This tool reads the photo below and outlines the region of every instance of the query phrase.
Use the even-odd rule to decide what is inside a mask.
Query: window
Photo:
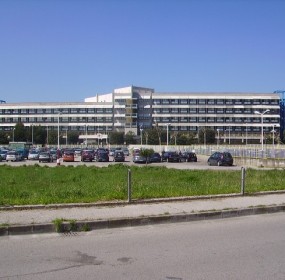
[[[186,99],[181,99],[180,102],[181,106],[182,105],[188,104],[188,100]]]
[[[195,108],[190,108],[189,111],[191,114],[196,114],[197,113],[197,109]]]
[[[93,108],[87,108],[87,113],[90,114],[95,114],[95,109]]]
[[[169,113],[170,111],[171,110],[167,108],[163,108],[162,111],[162,113],[166,114],[164,113]]]
[[[190,99],[189,102],[190,105],[196,105],[197,104],[197,100],[195,99]]]
[[[240,99],[236,99],[234,103],[236,104],[234,105],[241,105],[242,104],[242,100]]]
[[[232,114],[233,113],[233,109],[231,108],[227,108],[226,110],[226,114]]]
[[[198,120],[197,119],[196,117],[190,117],[189,120],[189,122],[194,123]]]
[[[212,105],[216,104],[215,103],[215,100],[213,99],[209,99],[207,102],[207,104]]]
[[[198,104],[206,104],[206,100],[204,99],[199,99],[198,102]]]
[[[189,113],[188,112],[188,109],[186,108],[181,108],[180,111],[180,113],[185,114]]]
[[[77,114],[78,113],[78,109],[76,108],[71,108],[70,111],[71,114]]]

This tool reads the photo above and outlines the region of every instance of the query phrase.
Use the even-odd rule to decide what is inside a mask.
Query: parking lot
[[[164,166],[168,168],[183,169],[195,170],[199,169],[220,170],[240,170],[242,166],[237,166],[234,162],[234,166],[209,166],[207,163],[208,156],[202,155],[198,155],[198,162],[168,162],[152,163],[147,165],[154,166]],[[105,167],[109,165],[116,164],[134,165],[139,166],[146,166],[143,164],[133,163],[131,156],[127,156],[124,163],[113,162],[113,158],[114,157],[110,156],[110,162],[94,162],[96,161],[88,162],[82,162],[80,156],[76,157],[74,162],[63,162],[61,158],[60,165],[67,166],[80,166],[78,165],[92,166]],[[37,160],[23,160],[25,161],[12,162],[8,162],[4,161],[0,162],[0,166],[5,164],[13,166],[29,165],[33,165],[37,164],[41,166],[47,165],[45,166],[56,167],[58,163],[55,161],[51,163],[41,163]]]

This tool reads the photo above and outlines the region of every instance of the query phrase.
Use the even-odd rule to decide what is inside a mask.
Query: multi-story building
[[[218,132],[220,136],[236,142],[244,142],[245,139],[258,141],[262,130],[267,134],[280,130],[280,96],[276,93],[233,93],[229,92],[221,93],[158,93],[150,88],[132,86],[116,89],[110,93],[87,98],[82,102],[72,103],[68,102],[62,103],[4,103],[0,103],[0,130],[11,131],[18,122],[22,122],[26,126],[32,126],[41,125],[49,130],[72,131],[78,131],[85,137],[91,138],[97,135],[104,136],[113,131],[121,131],[125,133],[132,130],[137,136],[142,129],[148,129],[155,125],[164,129],[168,129],[170,133],[174,131],[181,132],[191,132],[198,133],[200,129],[211,128]]]

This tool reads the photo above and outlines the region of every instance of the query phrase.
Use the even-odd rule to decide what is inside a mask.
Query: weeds
[[[130,167],[132,174],[132,199],[164,198],[184,196],[192,196],[240,193],[240,171],[214,170],[186,170],[168,169],[162,166],[128,166],[121,164],[101,168],[90,166],[77,166],[72,168],[61,166],[59,168],[43,167],[38,165],[13,167],[6,165],[0,165],[0,205],[23,205],[67,203],[84,203],[104,201],[118,201],[127,199],[127,171]],[[285,182],[284,180],[285,170],[261,170],[247,169],[246,173],[245,188],[246,193],[251,193],[263,191],[285,190]]]

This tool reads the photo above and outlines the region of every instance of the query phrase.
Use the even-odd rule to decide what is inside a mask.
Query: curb
[[[76,228],[82,229],[84,226],[91,230],[107,229],[114,228],[129,227],[158,224],[162,224],[182,222],[188,222],[205,220],[218,219],[255,215],[275,213],[285,211],[285,205],[264,206],[237,209],[214,211],[208,211],[195,213],[151,216],[146,217],[124,218],[103,220],[91,221],[80,221],[76,222]],[[0,227],[0,236],[18,235],[25,234],[56,233],[55,225],[52,222],[47,224],[16,225]],[[69,222],[63,222],[63,232],[59,233],[71,233],[72,231],[68,230],[69,226]]]

